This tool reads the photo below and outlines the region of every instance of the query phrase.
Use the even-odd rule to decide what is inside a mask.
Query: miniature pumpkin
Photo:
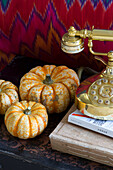
[[[5,117],[5,124],[9,133],[16,137],[23,139],[33,138],[38,135],[41,134],[46,127],[48,122],[48,117],[46,109],[41,103],[37,103],[32,101],[26,102],[28,101],[22,101],[14,104],[11,107],[10,106],[6,112]]]
[[[40,66],[38,66],[32,69],[21,78],[19,90],[21,99],[23,100],[34,101],[42,103],[47,109],[48,113],[59,113],[65,111],[68,106],[70,102],[74,101],[76,88],[77,88],[79,84],[79,80],[77,75],[75,71],[65,66],[60,66],[56,67],[55,65],[46,65],[42,67]]]
[[[9,106],[10,108],[11,104],[15,103],[15,102],[19,101],[18,92],[17,94],[18,90],[18,89],[15,85],[8,81],[2,80],[0,80],[0,114],[5,114],[5,113]]]

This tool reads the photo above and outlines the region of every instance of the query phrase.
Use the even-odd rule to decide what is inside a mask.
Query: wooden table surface
[[[4,124],[4,116],[0,116],[0,154],[4,154],[11,157],[12,159],[23,160],[36,165],[37,168],[41,167],[44,169],[56,169],[60,170],[67,169],[71,170],[76,169],[80,170],[85,169],[98,170],[111,169],[113,169],[109,167],[92,161],[81,158],[67,154],[52,150],[49,138],[50,133],[53,131],[64,116],[65,115],[67,111],[66,112],[59,114],[57,114],[49,115],[49,120],[48,125],[44,132],[39,136],[36,137],[32,139],[24,140],[19,139],[10,135],[6,129],[5,125]],[[21,56],[17,56],[5,69],[1,71],[0,75],[0,79],[4,79],[10,81],[19,87],[20,78],[27,72],[32,68],[38,65],[43,65],[47,63],[45,63],[35,59],[23,57]],[[1,161],[0,161],[1,164],[3,162]]]

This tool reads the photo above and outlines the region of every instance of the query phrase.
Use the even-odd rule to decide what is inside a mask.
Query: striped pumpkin
[[[37,103],[32,101],[26,102],[28,101],[22,101],[14,104],[10,107],[8,109],[5,115],[5,124],[7,129],[10,134],[16,137],[23,139],[33,138],[38,135],[41,134],[46,127],[48,122],[48,117],[46,109],[41,103]]]
[[[79,84],[79,80],[77,75],[75,71],[65,66],[60,66],[56,67],[55,65],[46,65],[42,67],[40,66],[38,66],[32,69],[21,78],[19,90],[20,94],[21,100],[34,101],[42,103],[47,109],[48,113],[59,113],[64,111],[68,107],[69,103],[74,101],[75,96],[75,92]]]
[[[15,85],[8,81],[2,80],[0,80],[0,114],[5,114],[5,113],[8,108],[9,107],[14,103],[18,101],[19,101],[18,93],[18,89]]]

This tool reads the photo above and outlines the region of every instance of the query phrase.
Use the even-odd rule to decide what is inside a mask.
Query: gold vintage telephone
[[[76,91],[75,102],[79,110],[85,114],[89,116],[97,119],[108,120],[113,120],[113,51],[109,51],[108,53],[104,53],[94,52],[92,48],[93,46],[93,40],[106,41],[113,41],[113,32],[112,30],[108,30],[94,29],[94,27],[90,30],[84,29],[79,31],[77,30],[72,26],[71,26],[66,34],[63,35],[61,43],[61,48],[64,52],[72,54],[78,53],[84,50],[84,43],[83,39],[88,38],[88,44],[89,50],[92,54],[97,55],[103,55],[108,56],[108,62],[106,66],[106,69],[99,74],[93,76],[83,81]],[[103,60],[99,59],[103,62],[105,62]]]

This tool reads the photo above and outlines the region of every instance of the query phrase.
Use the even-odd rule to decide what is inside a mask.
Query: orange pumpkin
[[[40,66],[38,66],[32,69],[21,78],[19,90],[21,99],[23,100],[40,102],[41,103],[47,108],[48,113],[59,113],[65,111],[68,106],[70,102],[74,101],[76,88],[77,88],[79,84],[79,80],[77,75],[75,71],[65,66],[60,66],[56,67],[55,65],[46,65],[42,67]]]
[[[33,138],[38,135],[41,134],[46,127],[48,122],[48,117],[46,109],[41,103],[37,103],[32,101],[26,102],[28,101],[22,101],[14,104],[11,107],[10,106],[6,112],[5,117],[5,124],[9,133],[16,137],[23,139]]]
[[[0,80],[0,114],[5,114],[5,113],[8,108],[9,107],[14,103],[18,101],[19,101],[18,92],[17,94],[18,90],[18,89],[15,85],[8,81],[2,80]]]

